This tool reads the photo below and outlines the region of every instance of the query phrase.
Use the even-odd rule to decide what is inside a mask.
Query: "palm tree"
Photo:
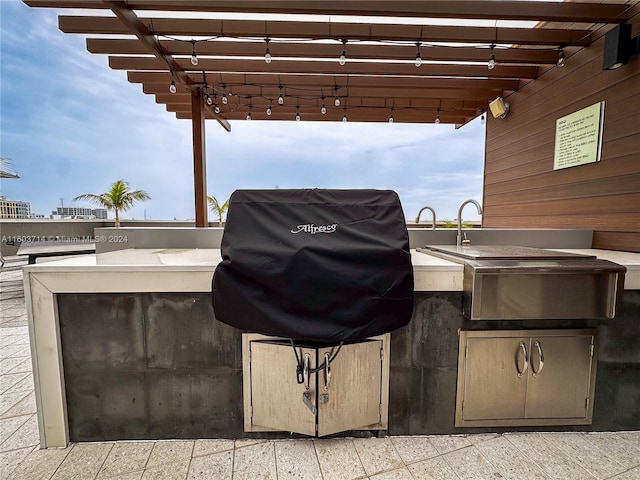
[[[219,226],[222,227],[223,222],[222,218],[229,205],[229,199],[221,205],[216,198],[208,195],[207,200],[210,206],[212,212],[217,213],[218,217]]]
[[[120,228],[119,212],[128,210],[137,202],[147,200],[151,198],[144,190],[130,190],[128,182],[120,179],[113,183],[108,191],[98,195],[89,193],[80,195],[74,198],[73,201],[84,200],[100,205],[108,210],[115,210],[115,227]]]

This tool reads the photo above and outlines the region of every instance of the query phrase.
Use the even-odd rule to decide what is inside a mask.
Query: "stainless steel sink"
[[[562,319],[593,318],[614,318],[621,304],[624,287],[625,267],[606,260],[600,260],[593,256],[560,252],[520,246],[458,246],[439,245],[425,247],[419,251],[464,265],[463,296],[463,314],[472,320]]]

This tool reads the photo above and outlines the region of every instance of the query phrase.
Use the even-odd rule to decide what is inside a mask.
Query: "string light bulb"
[[[205,96],[206,101],[207,105],[212,106],[214,102],[212,97],[207,93]]]
[[[417,68],[421,66],[422,64],[422,59],[420,51],[420,48],[421,42],[416,42],[417,51],[415,59],[415,65]]]
[[[560,67],[564,67],[565,63],[564,49],[561,47],[559,51],[558,59],[557,62],[557,66]]]
[[[391,113],[388,120],[389,123],[394,123],[394,118],[393,113]]]
[[[340,106],[341,102],[337,92],[338,89],[336,87],[336,93],[334,103],[335,106],[338,107]]]
[[[280,91],[278,99],[278,103],[279,105],[283,105],[284,103],[284,96],[282,90],[283,88],[280,84],[279,89]]]
[[[299,122],[301,119],[301,117],[299,111],[299,107],[297,107],[296,116],[295,115],[295,120]]]
[[[225,91],[223,91],[222,99],[222,103],[225,105],[229,104],[228,103],[228,99],[227,96],[225,87],[222,88],[225,89]]]
[[[346,61],[346,45],[347,41],[343,39],[342,41],[343,45],[343,49],[341,54],[339,58],[339,63],[341,66],[345,65]]]
[[[249,111],[246,117],[247,122],[248,121],[252,120],[252,116],[251,113],[252,109],[252,105],[250,103],[249,107]]]
[[[494,52],[495,44],[491,44],[491,53],[490,58],[487,65],[487,68],[490,70],[494,69],[496,64]]]
[[[174,79],[172,79],[170,85],[169,89],[170,93],[174,94],[178,91],[177,90],[176,84]]]
[[[345,123],[347,122],[347,116],[346,109],[345,107],[344,112],[342,119],[342,122]]]
[[[197,55],[196,48],[195,46],[196,42],[197,41],[193,40],[191,41],[192,45],[191,62],[191,63],[193,66],[197,66],[199,62]]]
[[[214,108],[214,112],[217,114],[219,114],[221,110],[220,109],[219,105],[216,103]]]
[[[272,60],[272,58],[269,46],[270,39],[268,37],[265,39],[266,45],[266,47],[264,59],[267,64],[270,64]]]
[[[272,109],[271,100],[270,103],[266,110],[266,114],[269,116],[273,115],[272,114]]]
[[[440,124],[440,110],[438,107],[437,111],[437,115],[435,120],[435,124]]]
[[[326,105],[325,107],[324,99],[321,107],[321,111],[320,109],[322,115],[325,115],[327,112]]]

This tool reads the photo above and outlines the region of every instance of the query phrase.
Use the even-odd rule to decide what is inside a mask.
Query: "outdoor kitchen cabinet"
[[[590,424],[592,419],[596,368],[595,350],[596,330],[558,330],[460,331],[459,347],[458,382],[455,425],[459,427],[486,426],[519,426],[570,425]]]
[[[275,430],[291,432],[314,436],[324,436],[348,430],[386,430],[388,421],[389,348],[389,334],[343,345],[330,366],[328,383],[326,369],[304,376],[303,382],[299,384],[296,372],[297,360],[289,340],[253,334],[243,334],[243,372],[244,428],[246,432],[254,432]],[[336,351],[337,346],[318,347],[295,344],[301,359],[308,358],[310,370],[324,363],[325,355]]]

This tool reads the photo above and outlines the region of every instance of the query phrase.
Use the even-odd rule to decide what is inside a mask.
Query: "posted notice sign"
[[[556,121],[556,129],[554,163],[554,170],[562,169],[579,165],[596,162],[600,160],[602,141],[602,129],[604,117],[604,101],[593,105],[561,118]]]

